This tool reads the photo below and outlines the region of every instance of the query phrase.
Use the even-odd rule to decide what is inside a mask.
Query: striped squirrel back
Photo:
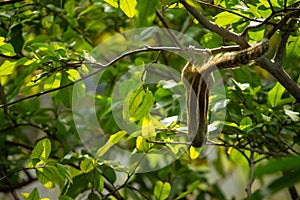
[[[212,85],[213,81],[213,77],[211,72],[218,69],[225,69],[230,68],[237,67],[242,64],[247,64],[256,59],[264,55],[268,51],[269,47],[268,43],[268,39],[263,39],[261,42],[241,51],[233,52],[222,54],[212,57],[204,64],[200,67],[195,67],[192,63],[188,62],[184,67],[181,74],[183,83],[186,91],[187,114],[187,118],[188,130],[189,136],[192,141],[192,146],[197,147],[201,147],[206,143],[207,137],[208,117],[209,95],[209,89]]]

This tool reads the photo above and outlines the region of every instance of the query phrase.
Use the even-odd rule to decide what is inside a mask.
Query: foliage
[[[299,26],[300,6],[297,0],[278,1],[274,0],[233,1],[223,0],[206,1],[182,0],[59,0],[11,0],[0,2],[0,110],[0,192],[16,199],[22,194],[24,199],[53,199],[49,196],[43,196],[39,190],[41,185],[47,188],[58,188],[57,198],[61,200],[80,199],[218,199],[242,198],[258,199],[275,197],[280,191],[288,189],[292,198],[297,199],[298,195],[294,186],[300,183],[299,168],[300,122],[300,95],[299,57],[300,53]],[[116,34],[143,27],[146,37],[156,31],[155,27],[171,28],[189,37],[213,53],[225,52],[227,46],[234,50],[243,49],[267,37],[271,46],[268,54],[254,64],[232,69],[220,70],[220,77],[224,82],[226,99],[222,98],[221,86],[214,88],[211,93],[210,121],[211,135],[217,143],[213,151],[210,144],[200,149],[187,146],[185,139],[186,127],[180,121],[186,114],[182,105],[185,99],[181,80],[158,79],[156,83],[147,82],[150,73],[168,74],[170,69],[161,66],[171,66],[174,74],[179,74],[187,59],[181,58],[178,54],[165,51],[164,46],[154,49],[149,46],[127,42],[116,37],[111,45],[100,50],[96,48],[98,44],[103,44]],[[227,191],[229,187],[222,183],[232,178],[231,172],[242,174],[233,187],[242,185],[246,193],[237,189],[232,194]],[[115,148],[124,149],[131,154],[129,165],[111,152]],[[101,128],[87,125],[94,123],[89,106],[90,101],[95,106],[97,122]],[[95,95],[88,93],[91,80],[97,79],[99,72],[101,76],[98,82]],[[78,134],[79,128],[92,136],[84,140]],[[83,108],[75,107],[74,100],[83,98],[84,102]],[[38,182],[32,191],[24,191],[23,187]],[[145,168],[144,164],[157,169],[136,173]],[[270,184],[264,181],[270,175],[274,175]],[[126,119],[126,124],[120,124],[119,117]],[[93,55],[101,51],[101,60]],[[133,71],[134,66],[141,66],[142,70]],[[163,160],[168,164],[157,168]],[[131,76],[119,85],[130,72]],[[113,155],[116,160],[106,159]],[[86,126],[80,128],[80,122]],[[215,129],[222,130],[221,135]],[[175,42],[172,47],[179,47]],[[226,111],[226,119],[222,117]],[[90,143],[90,149],[85,148]]]

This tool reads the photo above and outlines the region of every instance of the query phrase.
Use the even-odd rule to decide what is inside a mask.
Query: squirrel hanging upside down
[[[201,66],[195,66],[192,62],[188,62],[184,67],[181,74],[184,85],[186,91],[187,103],[187,118],[188,130],[189,136],[192,141],[192,146],[199,147],[203,146],[206,142],[207,138],[208,116],[209,94],[209,89],[213,82],[212,72],[217,69],[233,68],[243,64],[247,64],[254,60],[259,58],[264,55],[268,51],[269,47],[268,43],[268,39],[263,39],[261,42],[241,51],[227,53],[223,54],[219,54],[215,57],[211,57],[206,63]]]

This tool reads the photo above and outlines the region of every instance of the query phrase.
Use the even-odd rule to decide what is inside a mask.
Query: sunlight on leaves
[[[195,148],[197,147],[190,146],[189,151],[190,158],[193,160],[198,158],[200,154],[200,148]]]
[[[42,160],[46,160],[49,156],[51,152],[51,143],[50,139],[46,138],[41,140],[35,145],[35,146],[31,154],[31,158],[34,159],[32,158],[37,158]]]
[[[110,136],[109,140],[106,142],[104,146],[103,146],[99,149],[98,150],[96,154],[98,158],[99,157],[100,157],[104,155],[113,145],[118,143],[127,133],[126,131],[120,131]]]
[[[158,200],[162,200],[167,199],[169,195],[171,190],[171,186],[170,183],[166,182],[164,183],[160,181],[157,181],[155,185],[154,192],[155,198]]]

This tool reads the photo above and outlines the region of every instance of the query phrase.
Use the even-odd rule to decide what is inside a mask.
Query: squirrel
[[[187,113],[187,118],[188,130],[189,136],[192,141],[192,146],[197,147],[201,147],[206,143],[208,134],[207,132],[208,122],[209,90],[213,82],[212,71],[219,69],[225,69],[237,67],[241,65],[250,63],[250,62],[259,58],[269,51],[269,43],[268,39],[264,39],[259,43],[255,44],[250,47],[240,51],[227,53],[223,54],[219,54],[214,57],[209,58],[202,66],[198,67],[190,62],[187,63],[182,70],[181,74],[186,93]]]

